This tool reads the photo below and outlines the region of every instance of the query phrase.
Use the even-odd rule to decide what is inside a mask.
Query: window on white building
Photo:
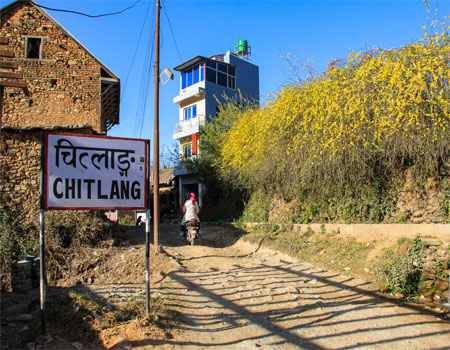
[[[235,89],[235,67],[230,64],[223,62],[214,61],[209,59],[205,64],[196,65],[188,70],[181,73],[181,88],[183,89],[188,87],[201,81],[206,80],[228,88]]]
[[[192,147],[191,143],[187,143],[182,145],[183,153],[183,158],[186,159],[191,158],[192,154]]]
[[[181,73],[181,85],[182,89],[197,83],[204,80],[204,65],[197,65],[188,70]]]
[[[197,107],[195,103],[194,105],[192,105],[183,109],[183,116],[184,120],[189,120],[196,117],[197,115]]]

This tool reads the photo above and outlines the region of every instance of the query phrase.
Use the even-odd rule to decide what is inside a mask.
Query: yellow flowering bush
[[[263,108],[242,111],[221,142],[220,165],[222,175],[236,180],[250,188],[280,193],[288,199],[316,192],[326,199],[346,192],[358,197],[363,190],[376,183],[379,191],[382,182],[401,170],[412,166],[418,176],[433,176],[438,174],[442,162],[448,159],[450,139],[449,87],[450,79],[450,48],[448,35],[444,34],[426,42],[414,43],[399,49],[391,50],[379,50],[358,54],[351,54],[343,66],[331,65],[323,75],[304,83],[283,88],[276,98]]]

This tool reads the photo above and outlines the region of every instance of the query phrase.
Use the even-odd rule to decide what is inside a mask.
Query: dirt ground
[[[160,348],[165,349],[326,349],[450,349],[450,323],[440,319],[413,306],[406,306],[378,296],[369,283],[329,271],[320,270],[309,264],[297,261],[280,253],[258,248],[234,237],[224,238],[230,234],[222,227],[203,228],[203,238],[196,247],[180,246],[169,241],[164,250],[178,262],[179,267],[170,273],[160,289],[167,301],[167,305],[181,312],[174,338],[162,342],[149,340],[132,343],[133,348],[140,349]]]
[[[450,349],[450,323],[417,307],[380,297],[369,283],[330,271],[325,271],[277,252],[258,247],[239,239],[239,233],[221,226],[202,226],[202,239],[194,246],[188,246],[179,238],[177,226],[163,226],[161,235],[163,264],[159,267],[166,271],[152,273],[153,293],[161,295],[166,307],[178,313],[169,335],[155,337],[151,334],[137,337],[133,332],[129,338],[126,332],[109,339],[108,348],[122,349],[364,349]],[[130,275],[128,265],[140,272],[143,247],[143,241],[136,236],[130,238],[130,245],[113,255],[113,260],[98,267],[91,289],[100,291],[106,284],[115,285],[120,289],[133,281],[142,287],[142,273]]]

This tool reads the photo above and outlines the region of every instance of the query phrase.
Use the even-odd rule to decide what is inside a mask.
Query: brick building
[[[36,222],[39,202],[40,143],[42,132],[46,130],[64,130],[88,133],[106,134],[108,129],[119,122],[120,90],[120,80],[85,47],[46,12],[29,1],[18,0],[0,10],[0,201],[17,212],[27,222]]]

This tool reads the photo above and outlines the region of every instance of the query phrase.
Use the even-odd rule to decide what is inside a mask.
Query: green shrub
[[[246,206],[241,219],[244,222],[267,222],[271,203],[271,198],[266,194],[262,191],[255,191],[251,196]]]
[[[21,257],[21,255],[25,253],[26,247],[24,240],[24,231],[12,214],[5,207],[0,207],[0,260],[1,272],[9,271],[11,265]]]
[[[446,222],[450,222],[450,178],[446,177],[442,182],[442,189],[443,197],[441,203],[441,209]]]
[[[48,212],[46,215],[46,231],[48,239],[52,241],[62,248],[67,248],[73,244],[84,246],[94,246],[109,235],[109,231],[108,224],[103,220],[91,212],[69,212]]]
[[[360,188],[358,192],[344,191],[341,195],[331,194],[324,195],[313,193],[303,194],[298,202],[300,203],[297,223],[306,224],[314,222],[320,222],[324,223],[331,222],[346,222],[350,223],[361,222],[375,223],[380,222],[392,212],[395,206],[395,202],[389,189],[387,181],[371,186],[368,185]]]
[[[424,253],[423,255],[424,245],[419,235],[413,242],[403,241],[395,247],[386,251],[376,269],[376,273],[383,290],[392,293],[400,293],[408,297],[416,295],[419,290],[423,267]]]

